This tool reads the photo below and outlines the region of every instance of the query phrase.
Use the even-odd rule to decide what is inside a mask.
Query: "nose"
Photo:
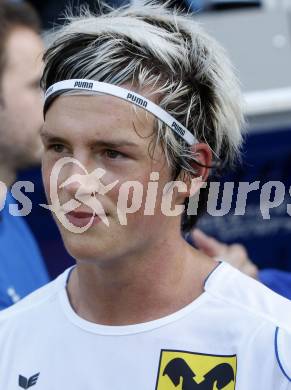
[[[66,178],[59,187],[63,188],[71,197],[76,197],[76,193],[80,197],[95,196],[95,193],[98,193],[100,186],[100,182],[94,173],[89,173],[88,169],[78,160],[76,163],[72,164],[66,175]]]

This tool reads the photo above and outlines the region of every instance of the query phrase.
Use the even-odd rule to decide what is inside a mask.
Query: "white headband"
[[[192,145],[198,142],[191,132],[172,116],[156,104],[144,97],[134,92],[108,83],[100,82],[94,80],[82,79],[71,79],[58,82],[48,88],[45,94],[45,102],[44,111],[46,111],[48,104],[60,91],[73,90],[80,90],[97,92],[107,94],[126,100],[146,110],[162,121],[182,138],[190,145]]]

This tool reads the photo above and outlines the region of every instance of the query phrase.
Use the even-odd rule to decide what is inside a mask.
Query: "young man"
[[[0,5],[0,164],[0,304],[0,309],[6,308],[43,285],[50,281],[37,245],[28,228],[23,218],[12,216],[9,210],[9,204],[16,204],[15,200],[10,194],[9,189],[16,179],[17,171],[39,163],[41,154],[41,144],[39,134],[39,130],[43,123],[42,112],[43,96],[39,85],[42,67],[43,44],[39,34],[40,28],[38,17],[32,8],[24,3],[18,5],[4,0]]]
[[[233,161],[239,148],[241,123],[240,94],[229,63],[222,49],[189,17],[173,14],[160,5],[147,4],[142,7],[132,7],[98,17],[87,15],[72,20],[57,33],[56,39],[46,54],[43,85],[46,90],[45,119],[42,135],[44,145],[43,176],[46,192],[67,249],[78,264],[56,280],[0,315],[0,387],[10,390],[17,388],[91,390],[95,389],[216,390],[291,390],[290,378],[291,304],[225,263],[219,264],[188,245],[181,236],[181,211],[189,196],[199,190],[209,173],[209,167],[219,163],[226,165]],[[183,229],[190,229],[195,221],[192,217],[184,217]]]

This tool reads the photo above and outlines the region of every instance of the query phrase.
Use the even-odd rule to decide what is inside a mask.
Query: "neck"
[[[152,248],[147,248],[147,252],[114,261],[110,266],[103,266],[79,262],[69,281],[68,292],[72,306],[81,317],[92,322],[107,325],[127,325],[150,321],[170,314],[185,306],[202,294],[204,281],[208,274],[215,267],[216,263],[202,255],[187,244],[182,237],[178,236],[173,240],[165,240],[155,244]]]

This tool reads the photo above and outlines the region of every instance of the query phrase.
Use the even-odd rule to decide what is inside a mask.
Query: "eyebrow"
[[[51,142],[61,142],[66,143],[67,141],[63,138],[55,135],[51,133],[46,131],[46,130],[41,129],[40,133],[40,137],[43,139],[45,139]]]
[[[90,142],[92,146],[110,147],[114,148],[115,147],[120,147],[127,146],[138,147],[139,145],[133,142],[128,141],[123,139],[114,139],[116,140],[105,141],[107,140],[102,140]],[[51,142],[57,142],[68,143],[68,141],[64,138],[58,136],[43,129],[41,129],[40,134],[41,138],[43,138]]]

